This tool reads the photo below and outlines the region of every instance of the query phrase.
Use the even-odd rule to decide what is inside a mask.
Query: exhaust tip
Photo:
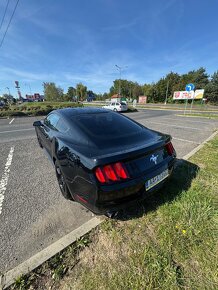
[[[105,215],[107,216],[107,217],[112,219],[117,217],[119,213],[119,211],[108,211],[108,213],[107,211]]]

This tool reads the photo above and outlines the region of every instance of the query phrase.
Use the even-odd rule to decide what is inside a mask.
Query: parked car
[[[117,211],[124,206],[136,200],[141,200],[146,198],[147,194],[160,188],[172,173],[176,154],[172,144],[170,136],[149,129],[127,117],[108,110],[97,108],[66,108],[52,111],[43,121],[36,121],[33,123],[40,146],[45,148],[49,154],[54,164],[56,175],[61,192],[65,198],[75,200],[97,214],[101,214],[113,211]]]
[[[103,108],[119,112],[127,111],[128,109],[128,107],[126,103],[124,102],[112,102],[108,104],[106,104],[106,105],[101,108]]]

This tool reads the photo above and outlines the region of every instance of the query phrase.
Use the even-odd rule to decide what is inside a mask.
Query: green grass
[[[70,281],[68,280],[63,289],[90,289],[218,289],[217,254],[217,238],[216,234],[217,226],[217,210],[218,174],[218,136],[208,144],[188,162],[184,161],[177,167],[170,183],[160,192],[152,196],[143,204],[131,209],[126,210],[117,220],[108,220],[103,223],[95,239],[89,247],[82,252],[80,265]]]
[[[42,102],[25,102],[17,106],[21,107],[23,106],[30,107],[38,107],[55,106],[70,106],[75,104],[75,102],[63,102],[46,101]]]

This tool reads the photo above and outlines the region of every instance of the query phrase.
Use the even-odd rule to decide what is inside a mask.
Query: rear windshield
[[[113,139],[125,137],[130,136],[137,134],[142,131],[142,127],[129,119],[117,113],[99,113],[95,114],[83,114],[70,117],[76,127],[78,127],[82,132],[86,133],[89,137],[93,137],[97,139]]]
[[[126,103],[125,102],[121,102],[121,105],[126,105]]]

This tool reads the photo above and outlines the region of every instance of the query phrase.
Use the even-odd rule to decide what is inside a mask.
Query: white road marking
[[[147,123],[155,124],[159,125],[163,125],[172,127],[179,128],[194,130],[201,130],[202,132],[202,128],[190,127],[175,125],[170,124],[166,123],[158,122],[148,121],[146,120]]]
[[[14,121],[14,117],[9,123],[10,124]]]
[[[22,129],[16,130],[4,131],[0,132],[0,134],[8,133],[13,132],[19,132],[31,130],[34,130],[34,128],[30,128],[26,129]]]
[[[8,181],[10,170],[10,168],[12,161],[14,149],[14,147],[11,147],[10,151],[8,155],[4,170],[4,172],[0,181],[0,215],[2,211],[2,207],[4,198],[4,194],[6,190],[6,188]]]
[[[182,121],[182,118],[184,121],[184,117],[177,116],[177,118],[172,118],[164,117],[160,117],[161,119],[175,121]],[[210,122],[199,121],[188,119],[187,118],[187,122],[194,123],[211,124],[210,123]]]
[[[173,137],[173,139],[180,141],[191,143],[199,145],[200,143],[193,141],[189,141],[191,140],[184,139]]]

